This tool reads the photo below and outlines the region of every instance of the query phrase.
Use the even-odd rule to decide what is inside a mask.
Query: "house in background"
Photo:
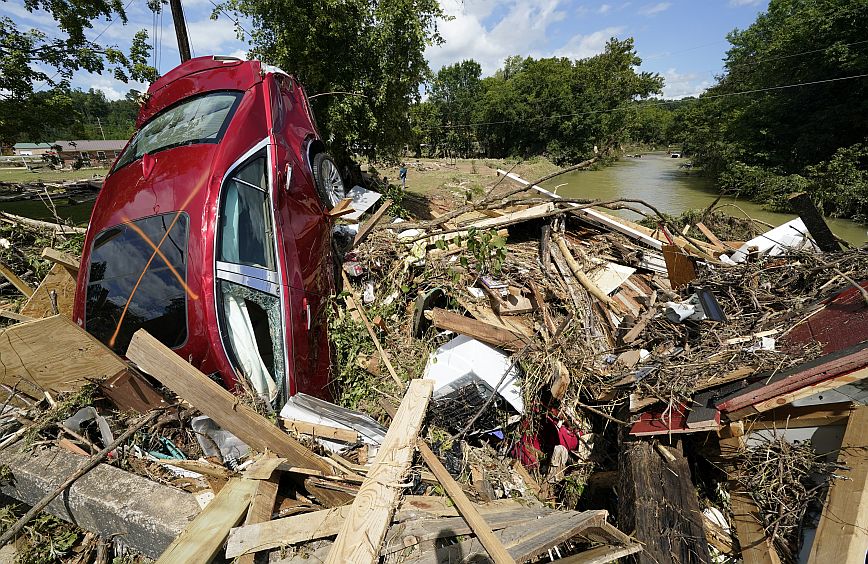
[[[53,151],[52,146],[48,143],[16,143],[13,147],[13,154],[17,156],[39,156]]]
[[[106,164],[110,164],[126,145],[127,140],[58,140],[53,145],[57,150],[58,156],[65,161],[74,160],[79,157],[84,161],[96,162],[99,161],[107,161]]]

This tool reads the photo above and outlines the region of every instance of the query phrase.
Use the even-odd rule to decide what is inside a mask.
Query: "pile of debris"
[[[40,181],[23,183],[0,182],[0,202],[6,202],[30,200],[41,200],[49,206],[49,202],[74,205],[95,200],[104,180],[99,176],[95,175],[93,179],[85,180],[54,182],[44,182]]]
[[[868,503],[853,502],[866,496],[868,399],[868,251],[840,248],[811,213],[747,241],[722,241],[700,220],[683,230],[644,202],[563,200],[505,170],[502,179],[478,200],[442,213],[430,209],[423,219],[388,217],[390,201],[344,230],[342,290],[333,304],[330,325],[339,406],[298,393],[275,415],[248,393],[231,394],[141,329],[132,340],[124,362],[65,316],[58,284],[46,277],[33,294],[1,337],[3,410],[0,414],[0,451],[7,466],[1,491],[33,507],[0,536],[0,545],[20,535],[26,522],[43,508],[138,553],[167,562],[209,561],[215,558],[277,562],[608,562],[627,557],[637,562],[795,562],[862,561],[868,548]],[[659,220],[657,228],[643,226],[600,210],[638,208]],[[47,248],[43,255],[74,281],[75,258]],[[70,552],[83,563],[97,544],[82,539]],[[49,296],[47,309],[27,309],[37,295]]]

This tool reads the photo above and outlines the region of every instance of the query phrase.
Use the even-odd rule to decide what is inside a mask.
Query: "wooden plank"
[[[233,478],[169,546],[157,560],[158,564],[173,564],[208,563],[216,556],[223,544],[231,528],[243,518],[257,489],[257,481],[240,478]]]
[[[9,266],[4,262],[0,261],[0,275],[4,276],[17,289],[28,298],[33,295],[34,291],[29,285],[19,278]]]
[[[648,302],[648,308],[630,329],[621,339],[624,344],[630,344],[638,338],[657,313],[657,309],[655,307],[657,296],[657,292],[653,290]]]
[[[281,424],[286,430],[315,437],[325,438],[347,443],[356,443],[359,439],[359,433],[353,430],[289,419],[280,417]]]
[[[604,293],[600,289],[583,271],[572,255],[563,237],[555,236],[554,240],[558,246],[568,266],[581,285],[593,296],[598,300],[607,306],[615,308],[615,304],[609,296]]]
[[[352,198],[344,198],[337,203],[333,208],[325,214],[334,219],[341,217],[345,215],[351,214],[356,211],[351,207],[353,202]]]
[[[641,551],[643,549],[641,544],[637,543],[622,547],[605,545],[593,548],[584,552],[555,561],[559,564],[606,564],[617,561],[619,559]]]
[[[278,547],[307,542],[337,534],[352,506],[346,506],[297,515],[232,529],[229,534],[226,551],[226,558],[230,559],[239,556]]]
[[[440,329],[449,330],[468,336],[492,345],[515,351],[524,347],[528,342],[526,337],[521,336],[497,326],[460,315],[454,312],[435,307],[431,312],[431,319],[433,324]]]
[[[280,479],[278,475],[265,480],[258,481],[256,491],[248,511],[245,521],[245,525],[250,525],[258,523],[269,522],[271,518],[275,505],[278,489]],[[254,564],[255,554],[250,553],[241,556],[236,560],[236,564]]]
[[[41,253],[41,257],[47,259],[56,264],[62,265],[64,267],[69,271],[72,276],[77,276],[80,266],[80,258],[77,258],[67,253],[49,247],[45,247]]]
[[[476,508],[465,495],[461,486],[455,481],[436,455],[432,452],[424,440],[420,439],[416,443],[422,457],[426,464],[455,504],[461,515],[473,531],[492,559],[497,564],[514,564],[513,560],[500,540],[494,534]],[[389,413],[393,418],[393,425],[398,416],[388,406],[384,405]]]
[[[422,425],[433,390],[433,381],[417,379],[411,382],[374,462],[352,505],[351,509],[328,555],[327,563],[340,564],[373,564],[379,558],[379,550],[394,512],[401,492],[400,483],[412,461],[418,433]]]
[[[51,316],[59,313],[71,319],[74,305],[74,299],[76,287],[76,279],[63,265],[55,264],[22,308],[20,313],[34,318],[42,318]],[[50,295],[51,291],[55,292],[58,311],[54,312]]]
[[[831,562],[843,564],[864,564],[868,550],[868,454],[868,406],[859,406],[852,414],[847,425],[838,458],[839,470],[843,477],[832,480],[822,512],[808,562],[812,564]]]
[[[739,420],[752,415],[765,412],[820,393],[860,381],[868,378],[868,367],[862,369],[815,383],[791,392],[786,393],[735,411],[730,412],[726,415],[731,421]]]
[[[1,317],[15,321],[25,322],[30,321],[35,321],[36,318],[31,317],[10,311],[2,309],[0,309],[0,317]]]
[[[507,316],[499,316],[494,310],[487,306],[480,306],[475,304],[470,301],[459,296],[455,300],[476,319],[483,322],[499,327],[510,332],[528,337],[533,337],[534,333],[532,322],[523,317]]]
[[[499,217],[493,217],[474,222],[466,226],[481,229],[490,229],[526,221],[543,218],[553,214],[557,209],[554,203],[549,202],[544,204],[539,205],[503,215]]]
[[[697,222],[696,226],[715,247],[721,251],[726,252],[728,249],[718,238],[710,229],[701,222]]]
[[[90,380],[101,380],[115,375],[127,369],[127,365],[109,349],[66,317],[60,315],[34,321],[18,323],[0,332],[0,382],[34,399],[42,399],[46,390],[53,394],[75,391]]]
[[[369,236],[373,229],[381,220],[392,204],[392,200],[385,200],[379,208],[368,221],[361,225],[354,239],[352,249],[361,243]]]
[[[142,370],[156,378],[175,393],[215,421],[220,427],[232,433],[253,448],[262,452],[268,450],[286,459],[294,465],[319,470],[326,474],[333,474],[331,467],[319,457],[266,419],[239,401],[235,396],[192,366],[142,328],[134,334],[127,352],[127,357],[138,365]]]

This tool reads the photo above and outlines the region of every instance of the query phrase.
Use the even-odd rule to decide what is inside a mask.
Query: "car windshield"
[[[172,348],[182,345],[187,339],[186,305],[188,297],[195,299],[186,284],[188,217],[183,213],[168,213],[145,218],[106,229],[95,237],[90,260],[86,300],[85,329],[120,354],[124,354],[134,332],[143,327],[164,344]]]
[[[140,158],[146,153],[152,153],[178,146],[201,143],[218,143],[224,133],[242,92],[214,92],[186,100],[164,111],[143,126],[135,135],[118,161],[114,171]]]

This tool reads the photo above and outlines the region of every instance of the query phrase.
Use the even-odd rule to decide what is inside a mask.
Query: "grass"
[[[54,182],[70,180],[84,180],[92,178],[95,175],[105,176],[108,171],[108,168],[91,168],[76,170],[62,170],[40,169],[32,172],[22,167],[16,168],[8,168],[0,169],[0,182],[21,183],[36,182],[40,181],[49,182]]]

